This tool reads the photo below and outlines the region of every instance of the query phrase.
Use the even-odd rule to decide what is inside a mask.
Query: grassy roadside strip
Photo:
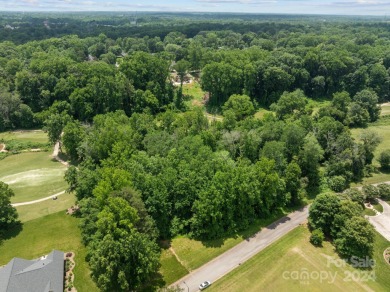
[[[377,233],[376,235],[374,253],[376,264],[375,268],[371,271],[358,270],[348,265],[341,267],[339,258],[330,242],[324,242],[323,248],[316,248],[309,242],[310,232],[306,226],[299,226],[230,273],[217,281],[210,287],[210,291],[303,291],[360,291],[364,290],[389,291],[390,285],[390,266],[385,263],[382,255],[384,250],[390,243]],[[322,281],[314,276],[320,273],[327,274],[328,278]],[[309,279],[304,279],[305,272],[309,272]],[[366,275],[375,275],[375,281]],[[292,272],[296,272],[297,278],[293,277]]]
[[[199,267],[225,252],[241,242],[259,231],[264,227],[269,225],[282,217],[297,209],[288,209],[280,210],[280,212],[267,219],[257,221],[244,231],[240,232],[235,236],[221,239],[203,241],[191,239],[185,236],[180,236],[173,239],[171,243],[171,246],[181,261],[191,270],[193,270]],[[174,280],[181,279],[179,277]]]

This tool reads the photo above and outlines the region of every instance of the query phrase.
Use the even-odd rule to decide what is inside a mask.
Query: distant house
[[[0,292],[64,292],[64,253],[60,251],[55,250],[49,254],[38,259],[30,260],[26,260],[18,258],[13,258],[7,265],[0,269]]]

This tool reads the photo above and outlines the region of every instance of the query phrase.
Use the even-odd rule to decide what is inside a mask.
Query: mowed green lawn
[[[66,193],[59,196],[56,201],[51,199],[43,201],[38,203],[16,207],[19,217],[20,222],[26,222],[35,219],[51,214],[56,213],[60,211],[66,212],[66,210],[75,204],[76,199],[73,193]]]
[[[4,132],[0,133],[0,141],[3,140],[15,140],[23,142],[33,142],[44,143],[48,143],[48,139],[47,134],[41,130],[30,130],[26,131],[22,131]]]
[[[382,116],[389,115],[390,115],[390,103],[387,103],[381,106],[381,109],[382,107],[381,114]]]
[[[8,184],[14,191],[16,195],[10,200],[14,203],[29,201],[49,196],[67,189],[67,185],[64,179],[64,174],[66,170],[65,166],[51,158],[50,153],[46,152],[28,152],[8,156],[2,160],[0,160],[0,180]]]
[[[295,229],[231,272],[224,277],[212,284],[208,291],[249,291],[356,291],[390,291],[390,266],[384,261],[383,252],[390,243],[378,234],[376,237],[374,257],[377,266],[371,271],[365,271],[356,269],[348,265],[342,266],[342,262],[334,251],[333,247],[329,242],[325,242],[323,248],[316,248],[309,241],[310,233],[305,225]]]
[[[75,274],[75,280],[74,284],[78,291],[84,292],[98,291],[90,276],[90,272],[87,264],[85,260],[86,250],[81,241],[81,234],[78,225],[79,219],[65,214],[64,210],[63,211],[29,221],[23,224],[21,232],[4,241],[0,248],[0,266],[8,263],[14,257],[18,257],[26,259],[33,259],[49,253],[54,249],[60,250],[65,252],[70,251],[75,252],[75,258],[76,264],[74,272]]]
[[[165,283],[165,286],[167,286],[172,283],[173,283],[187,274],[188,272],[178,261],[177,259],[172,253],[169,249],[162,249],[161,251],[160,262],[161,266],[160,267],[159,272],[162,276]]]
[[[185,269],[190,271],[199,267],[223,253],[241,242],[247,237],[251,236],[260,230],[265,227],[289,213],[291,210],[282,211],[265,220],[259,220],[248,228],[248,229],[238,234],[234,237],[228,237],[230,238],[203,241],[192,239],[185,236],[180,236],[173,239],[172,238],[171,245],[177,255],[183,264]],[[178,276],[175,280],[181,279]]]

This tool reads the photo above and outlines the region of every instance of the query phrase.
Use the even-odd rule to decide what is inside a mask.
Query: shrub
[[[370,201],[374,200],[375,199],[380,195],[377,187],[373,185],[364,185],[362,189],[367,200]]]
[[[346,189],[345,193],[349,199],[362,205],[364,205],[365,200],[366,198],[363,192],[358,189],[354,188],[352,188],[347,190]]]
[[[379,192],[379,196],[383,199],[385,200],[389,200],[390,198],[390,185],[388,184],[383,183],[378,185],[377,188]]]
[[[322,230],[320,229],[314,229],[310,237],[310,241],[313,245],[318,246],[322,246],[322,243],[324,239],[324,234]]]
[[[386,170],[390,169],[390,149],[387,149],[380,153],[379,162],[382,168]]]
[[[344,190],[346,185],[346,181],[344,177],[342,176],[333,176],[328,179],[328,184],[331,190],[336,192],[340,192]]]

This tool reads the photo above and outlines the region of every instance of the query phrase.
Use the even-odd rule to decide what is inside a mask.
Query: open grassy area
[[[75,252],[75,258],[76,264],[74,272],[75,274],[75,286],[79,292],[83,292],[97,291],[96,287],[89,275],[89,269],[85,260],[86,250],[81,241],[81,236],[80,231],[77,226],[78,224],[78,219],[69,215],[65,215],[64,211],[52,214],[30,221],[23,224],[22,229],[19,233],[10,231],[7,235],[10,239],[6,239],[0,247],[0,265],[6,264],[14,257],[18,257],[28,259],[33,259],[49,253],[54,249],[65,251],[71,251]]]
[[[272,217],[265,220],[259,220],[249,228],[243,232],[239,233],[236,237],[230,237],[225,239],[221,239],[204,241],[196,240],[183,236],[177,237],[172,240],[171,245],[180,259],[188,270],[193,270],[199,267],[233,247],[248,237],[258,232],[261,228],[266,226],[289,213],[290,210],[284,212],[280,211],[280,213],[276,214]]]
[[[272,112],[264,108],[260,108],[254,115],[254,117],[258,119],[262,119],[263,118],[265,114],[270,113]]]
[[[14,140],[24,142],[29,142],[48,143],[48,139],[47,134],[41,130],[25,130],[21,131],[5,132],[0,133],[0,141],[9,140]]]
[[[191,107],[196,106],[203,106],[203,97],[205,93],[201,88],[200,84],[198,82],[194,81],[194,82],[188,84],[184,83],[183,85],[183,89],[182,93],[185,95],[192,96],[192,98],[191,99],[186,101],[186,105],[191,108]]]
[[[316,248],[309,241],[310,233],[306,226],[300,226],[292,231],[234,270],[213,284],[208,290],[213,291],[333,291],[390,291],[390,266],[384,261],[383,254],[384,249],[390,245],[384,238],[377,234],[375,243],[374,258],[376,265],[372,271],[358,270],[348,265],[341,267],[341,261],[333,262],[340,259],[329,242],[325,242],[323,248]],[[376,279],[372,280],[371,276],[375,275]],[[315,275],[322,275],[322,282],[320,277]],[[308,271],[309,277],[305,278]]]
[[[374,202],[376,203],[372,203],[373,208],[377,210],[378,212],[382,213],[383,211],[383,206],[378,202]]]
[[[366,216],[375,216],[376,214],[376,212],[374,210],[367,208],[366,207],[363,211],[363,215]]]
[[[160,258],[160,262],[161,266],[159,272],[163,277],[166,286],[172,283],[173,283],[187,274],[188,272],[178,261],[176,258],[168,248],[162,250]]]
[[[387,104],[383,104],[381,107],[382,109],[381,112],[381,116],[390,115],[390,103],[385,103]]]
[[[56,201],[51,199],[43,201],[38,203],[16,207],[18,212],[20,221],[25,222],[45,216],[51,214],[61,211],[65,212],[68,208],[75,204],[75,198],[74,194],[70,193],[66,193],[59,196]]]
[[[65,190],[67,186],[63,178],[66,170],[65,166],[55,160],[53,160],[48,152],[28,152],[9,156],[0,161],[0,180],[8,184],[15,191],[15,196],[11,199],[12,203],[29,201],[49,196],[59,192]]]

